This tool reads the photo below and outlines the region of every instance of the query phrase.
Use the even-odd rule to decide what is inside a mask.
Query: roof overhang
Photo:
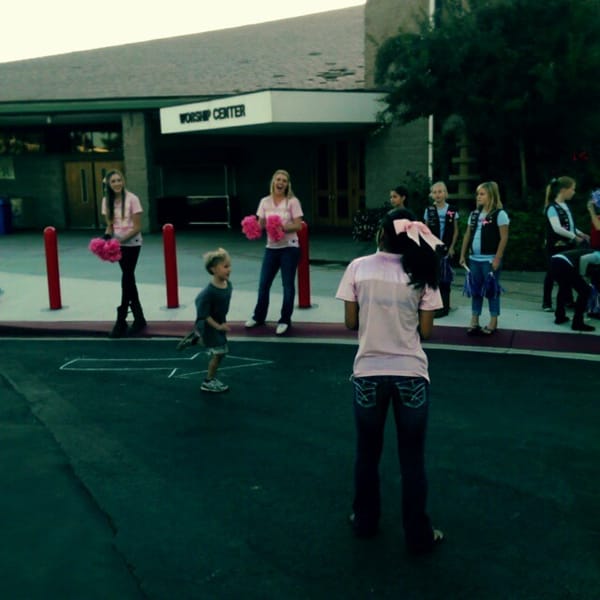
[[[335,91],[302,91],[270,90],[169,107],[160,108],[160,127],[163,134],[195,132],[241,134],[245,133],[258,134],[270,134],[297,133],[303,129],[318,130],[352,129],[370,127],[378,124],[378,114],[382,111],[384,94],[377,92]]]

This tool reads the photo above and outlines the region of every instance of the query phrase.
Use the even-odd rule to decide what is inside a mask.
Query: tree
[[[384,116],[404,123],[433,114],[440,123],[457,116],[464,122],[468,138],[475,146],[484,168],[518,185],[523,199],[527,193],[528,176],[540,185],[553,174],[566,170],[573,155],[588,159],[586,169],[596,177],[600,176],[600,77],[600,0],[479,0],[466,9],[464,1],[446,1],[432,22],[426,14],[417,14],[418,33],[400,32],[382,45],[377,55],[375,79],[387,89],[387,110]]]

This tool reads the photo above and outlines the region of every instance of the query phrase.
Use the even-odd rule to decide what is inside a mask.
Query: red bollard
[[[299,308],[311,308],[310,289],[309,247],[308,228],[307,223],[303,221],[302,226],[298,233],[300,252],[300,257],[298,267],[298,303]]]
[[[48,287],[50,310],[62,309],[60,286],[59,266],[58,259],[57,236],[55,227],[48,226],[44,230],[44,237],[46,261]]]
[[[176,250],[174,228],[172,224],[167,223],[162,227],[163,235],[164,256],[165,270],[167,301],[167,308],[179,308],[178,291],[178,280]]]

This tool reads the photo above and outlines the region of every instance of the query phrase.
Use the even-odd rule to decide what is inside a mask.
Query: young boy
[[[227,251],[222,248],[208,252],[203,257],[206,270],[212,275],[211,281],[197,296],[195,300],[197,316],[194,328],[178,345],[176,349],[181,350],[201,340],[210,357],[206,377],[201,385],[201,391],[219,393],[227,391],[229,387],[216,378],[216,373],[222,360],[228,352],[226,333],[230,328],[226,321],[226,316],[228,312],[232,293],[232,286],[229,280],[231,269],[231,259]]]

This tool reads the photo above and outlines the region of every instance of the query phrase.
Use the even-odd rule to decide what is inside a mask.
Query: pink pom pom
[[[283,230],[283,225],[281,219],[278,215],[271,215],[267,217],[266,224],[266,228],[268,237],[275,242],[279,241],[284,238],[285,234]]]
[[[104,255],[103,259],[112,262],[117,262],[122,258],[121,247],[119,241],[115,239],[111,239],[106,242],[104,248]]]
[[[90,242],[88,247],[91,252],[98,256],[100,256],[100,254],[104,246],[105,242],[106,241],[101,238],[93,238]]]
[[[102,260],[113,262],[118,262],[121,258],[121,250],[120,243],[115,238],[107,241],[102,238],[95,238],[90,241],[88,248]]]
[[[241,222],[242,230],[246,237],[250,240],[254,240],[260,238],[262,234],[262,230],[260,224],[254,215],[250,215],[243,218]]]

